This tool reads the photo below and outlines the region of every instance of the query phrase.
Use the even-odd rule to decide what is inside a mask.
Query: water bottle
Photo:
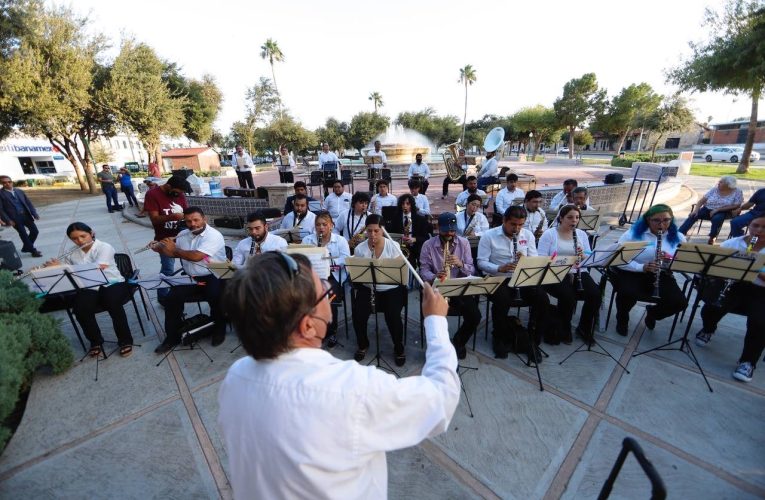
[[[223,192],[221,186],[220,179],[217,177],[212,177],[209,183],[210,189],[210,193],[212,197],[223,197]]]

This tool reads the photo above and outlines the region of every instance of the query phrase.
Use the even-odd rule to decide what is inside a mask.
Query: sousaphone
[[[505,130],[501,127],[495,127],[488,133],[484,140],[483,149],[487,152],[496,152],[496,156],[500,156],[504,145]]]

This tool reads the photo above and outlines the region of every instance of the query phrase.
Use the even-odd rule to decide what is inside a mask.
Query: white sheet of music
[[[330,274],[330,261],[327,247],[315,247],[295,246],[291,245],[284,251],[288,254],[301,254],[308,258],[314,271],[315,271],[320,278],[327,279]]]
[[[62,276],[64,271],[77,274],[73,278],[75,284],[80,288],[88,288],[109,284],[98,264],[92,263],[83,263],[74,265],[66,265],[50,266],[32,271],[30,274],[36,287],[41,293],[57,293],[76,290],[76,287],[68,277]]]

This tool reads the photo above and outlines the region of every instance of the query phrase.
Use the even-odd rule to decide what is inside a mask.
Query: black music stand
[[[576,257],[559,257],[553,261],[547,256],[522,256],[513,272],[507,286],[512,288],[539,287],[546,285],[560,283],[574,264]],[[538,344],[530,333],[529,338],[531,345],[525,364],[529,367],[533,366],[536,370],[540,387],[540,391],[544,391],[537,355]],[[514,353],[521,359],[520,354]],[[542,351],[543,355],[547,355]]]
[[[666,489],[662,479],[652,464],[646,457],[642,449],[635,439],[627,436],[623,441],[622,448],[612,469],[598,496],[598,500],[605,500],[610,496],[613,486],[629,452],[633,453],[636,459],[651,483],[651,500],[662,500],[666,498]]]
[[[401,286],[405,286],[409,279],[409,270],[403,258],[383,259],[376,259],[349,257],[345,262],[347,272],[352,283],[365,284],[371,285],[372,310],[375,320],[376,354],[366,365],[370,365],[377,360],[377,368],[385,370],[400,378],[399,374],[381,357],[380,350],[379,323],[375,306],[375,292],[377,284],[387,284]]]
[[[488,295],[493,295],[506,279],[504,276],[488,276],[483,278],[472,277],[452,279],[447,279],[440,283],[437,279],[434,283],[434,289],[438,290],[442,296],[448,299],[450,297],[458,297]],[[474,417],[467,391],[464,384],[463,376],[471,371],[477,371],[479,367],[471,367],[466,365],[462,365],[458,363],[457,371],[461,384],[461,388],[467,402],[470,418]],[[472,334],[477,336],[477,331]],[[420,297],[422,301],[422,295]],[[422,314],[422,308],[420,310]]]
[[[293,172],[279,170],[280,183],[290,183],[290,184],[294,182],[294,176]],[[290,159],[289,155],[279,155],[279,167],[290,167]]]
[[[707,277],[712,277],[728,279],[736,281],[754,281],[763,265],[765,257],[761,256],[756,259],[743,258],[734,256],[736,250],[710,245],[683,243],[677,248],[669,270],[692,273],[698,276],[698,286],[691,313],[684,334],[681,338],[632,355],[634,357],[656,351],[670,351],[675,350],[685,353],[695,364],[708,387],[711,393],[713,390],[699,362],[692,349],[688,336],[697,310],[705,289]],[[678,343],[679,347],[670,347]]]
[[[167,359],[170,354],[180,351],[192,351],[197,349],[201,351],[209,360],[212,364],[213,360],[209,355],[199,344],[199,340],[194,338],[192,335],[204,329],[214,326],[214,322],[211,317],[208,322],[198,326],[181,334],[181,343],[174,345],[162,358],[156,365],[158,367]],[[188,342],[185,341],[189,338]]]
[[[382,179],[382,166],[383,164],[381,156],[372,155],[368,156],[363,156],[363,161],[368,165],[367,178],[369,182],[369,191],[376,193],[376,181]],[[379,165],[379,167],[375,167],[375,165]]]

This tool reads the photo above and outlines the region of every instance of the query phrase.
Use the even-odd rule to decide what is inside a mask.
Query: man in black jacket
[[[404,235],[402,240],[404,244],[409,251],[409,261],[416,267],[419,262],[420,249],[424,243],[432,234],[432,227],[427,217],[418,213],[415,201],[413,196],[409,194],[399,196],[398,200],[396,213],[390,221],[386,221],[386,226],[390,233],[398,233]],[[406,225],[409,229],[404,229]]]
[[[0,220],[5,224],[11,225],[18,232],[23,244],[22,252],[31,253],[33,257],[41,257],[42,253],[35,248],[34,243],[37,238],[39,231],[35,224],[35,220],[39,220],[39,216],[33,204],[22,190],[14,188],[12,179],[7,176],[0,176],[0,185],[2,185],[2,189],[0,189]]]

